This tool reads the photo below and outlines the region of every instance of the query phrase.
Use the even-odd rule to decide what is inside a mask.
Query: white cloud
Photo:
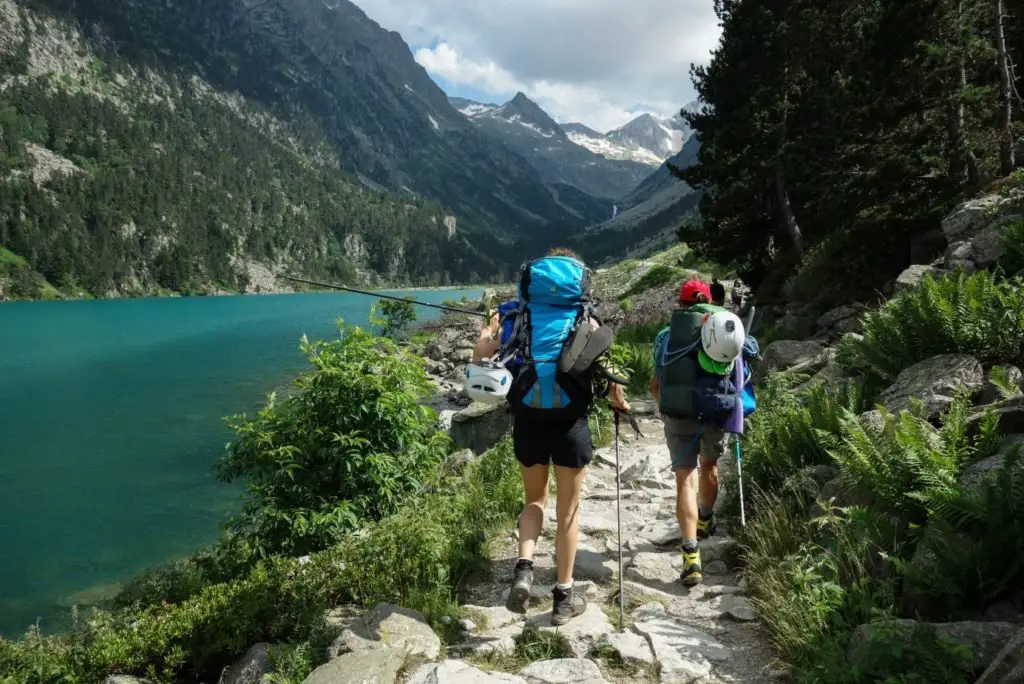
[[[493,95],[496,101],[522,90],[560,121],[580,121],[599,130],[609,130],[631,119],[637,110],[669,115],[694,98],[689,72],[690,63],[705,63],[720,34],[711,0],[436,0],[354,0],[370,17],[388,29],[397,30],[409,44],[437,46],[418,50],[415,58],[433,75],[458,85],[469,86]]]

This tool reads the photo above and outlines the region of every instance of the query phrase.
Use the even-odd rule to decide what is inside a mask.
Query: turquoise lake
[[[66,606],[110,593],[111,587],[149,566],[186,556],[217,538],[220,526],[237,507],[240,490],[216,481],[211,469],[233,434],[222,418],[259,408],[269,391],[286,389],[291,379],[307,365],[298,347],[302,334],[318,339],[337,337],[336,320],[365,326],[373,298],[349,293],[51,302],[0,303],[0,636],[16,636],[37,619],[44,630],[58,626],[67,614]],[[464,295],[479,297],[480,290],[416,291],[418,300],[436,303]],[[437,310],[418,307],[419,320],[435,317]]]

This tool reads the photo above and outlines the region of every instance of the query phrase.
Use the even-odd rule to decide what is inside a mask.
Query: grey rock
[[[971,256],[976,265],[983,268],[995,265],[1005,254],[1005,247],[1003,241],[1003,234],[1007,227],[1024,219],[1021,215],[1009,215],[1001,218],[979,231],[971,241]]]
[[[600,583],[606,583],[613,579],[617,571],[617,559],[612,559],[601,553],[585,548],[581,544],[577,549],[574,567],[574,578],[582,580],[590,580]]]
[[[971,273],[978,269],[972,258],[973,252],[973,246],[971,240],[952,242],[948,247],[945,254],[943,265],[948,270],[953,270],[960,269],[968,273]]]
[[[648,417],[658,415],[658,408],[656,403],[651,399],[630,400],[631,413],[640,417]]]
[[[456,660],[445,660],[444,662],[425,665],[415,671],[406,684],[528,684],[524,678],[503,672],[486,672],[464,662]]]
[[[459,450],[449,455],[445,463],[446,469],[451,473],[457,475],[461,474],[469,464],[476,459],[476,454],[469,448]]]
[[[998,211],[1001,203],[1001,197],[997,195],[991,195],[969,201],[961,205],[941,221],[941,228],[948,241],[952,242],[962,238],[971,236],[987,221],[989,216]]]
[[[968,419],[969,424],[976,426],[984,417],[985,411],[992,411],[998,416],[998,431],[1003,434],[1019,434],[1024,433],[1024,397],[1017,397],[993,403],[993,404],[977,409]]]
[[[704,574],[714,575],[721,574],[726,574],[730,571],[727,565],[723,560],[717,560],[704,564],[703,570]]]
[[[409,656],[434,660],[440,655],[441,641],[431,628],[421,613],[389,604],[378,604],[372,610],[349,626],[331,645],[328,650],[328,657],[333,658],[348,652],[379,649],[388,647],[404,649]]]
[[[274,668],[269,656],[270,644],[264,643],[257,643],[249,648],[243,656],[226,671],[221,675],[220,684],[261,684],[265,676],[273,672]]]
[[[574,618],[568,623],[560,627],[555,627],[550,624],[551,616],[550,609],[540,614],[530,617],[528,621],[538,628],[542,632],[554,634],[560,639],[564,647],[577,658],[585,658],[592,647],[604,634],[615,631],[608,617],[598,604],[590,602],[584,613]]]
[[[726,594],[717,599],[717,607],[724,615],[741,622],[751,622],[757,620],[757,614],[752,604],[745,598],[736,595]]]
[[[396,684],[401,667],[405,664],[406,654],[405,649],[380,648],[346,653],[318,667],[304,680],[302,684]]]
[[[457,449],[468,448],[476,454],[481,454],[495,446],[510,429],[510,417],[507,403],[492,405],[480,403],[473,403],[452,417],[450,435]]]
[[[614,632],[603,635],[598,642],[598,646],[610,648],[617,652],[625,664],[644,664],[649,665],[655,663],[654,655],[649,643],[645,638],[634,632],[625,631],[620,633]]]
[[[934,417],[943,411],[952,402],[954,394],[958,389],[965,389],[972,393],[979,393],[983,388],[985,380],[983,370],[979,361],[973,357],[959,354],[946,354],[927,359],[903,370],[892,385],[883,391],[880,398],[886,409],[894,413],[910,408],[912,395],[923,401],[926,418]]]
[[[1008,640],[1003,648],[996,656],[975,684],[1024,684],[1024,629],[1020,629]]]
[[[755,369],[758,378],[766,377],[769,373],[792,369],[802,372],[814,370],[825,364],[827,358],[825,347],[817,342],[792,340],[778,340],[768,345],[762,352],[762,359]]]
[[[149,680],[127,675],[110,675],[105,679],[103,684],[151,684]]]
[[[680,572],[681,559],[679,554],[641,552],[636,554],[625,572],[626,578],[653,588],[670,593],[677,589]]]
[[[827,329],[834,328],[839,324],[851,318],[856,319],[862,314],[865,308],[859,305],[844,305],[830,310],[822,315],[817,319],[816,324],[819,328]]]
[[[910,266],[897,276],[895,284],[895,292],[898,293],[908,291],[918,287],[926,275],[930,275],[933,279],[937,279],[946,274],[945,270],[926,265],[918,264]]]
[[[529,684],[607,684],[597,664],[590,660],[579,658],[563,658],[550,660],[536,661],[528,665],[518,672],[518,676],[525,678]]]
[[[677,521],[673,518],[666,520],[660,520],[655,523],[640,530],[638,536],[640,540],[646,540],[651,546],[663,546],[680,543],[682,539],[682,535]],[[655,550],[652,548],[647,550]]]
[[[738,549],[737,543],[732,538],[716,535],[704,540],[700,542],[701,558],[702,562],[709,563],[720,559],[728,565],[734,562]]]
[[[1002,467],[1008,455],[1015,449],[1024,448],[1024,433],[1015,435],[1008,435],[1003,441],[997,453],[991,456],[968,465],[962,472],[960,482],[962,486],[969,487],[978,483]]]
[[[732,656],[730,650],[711,636],[685,624],[680,620],[669,616],[661,604],[647,604],[634,611],[634,629],[647,638],[661,667],[662,681],[666,681],[666,676],[679,678],[686,677],[697,679],[711,675],[712,662],[724,662]]]

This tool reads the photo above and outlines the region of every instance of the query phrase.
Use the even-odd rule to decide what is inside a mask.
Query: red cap
[[[711,292],[708,284],[702,281],[696,280],[692,280],[684,282],[679,294],[679,301],[685,303],[692,304],[700,301],[711,302]],[[699,295],[703,295],[703,300],[699,299]]]

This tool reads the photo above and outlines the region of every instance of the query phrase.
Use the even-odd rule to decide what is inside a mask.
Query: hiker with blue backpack
[[[718,460],[727,452],[729,433],[741,434],[743,418],[756,408],[746,361],[756,358],[759,352],[756,339],[746,334],[742,322],[734,313],[712,303],[712,293],[707,283],[694,280],[683,283],[679,296],[679,307],[673,312],[670,323],[655,338],[655,376],[652,380],[652,393],[664,420],[664,429],[677,486],[676,514],[682,535],[683,568],[679,581],[691,587],[703,581],[699,542],[715,532],[714,506],[718,495]]]
[[[585,470],[594,452],[587,418],[595,396],[607,396],[614,410],[629,412],[623,389],[625,381],[605,359],[613,338],[611,329],[601,324],[592,310],[591,272],[573,252],[557,247],[545,256],[524,265],[520,273],[517,300],[503,304],[482,329],[467,370],[466,391],[472,399],[492,403],[508,401],[513,418],[512,439],[523,480],[526,504],[519,517],[519,556],[506,606],[512,612],[526,613],[533,579],[533,556],[543,526],[549,487],[549,471],[553,464],[557,489],[556,582],[553,593],[551,624],[563,625],[586,610],[586,596],[573,590],[573,571],[577,544],[580,495]]]

